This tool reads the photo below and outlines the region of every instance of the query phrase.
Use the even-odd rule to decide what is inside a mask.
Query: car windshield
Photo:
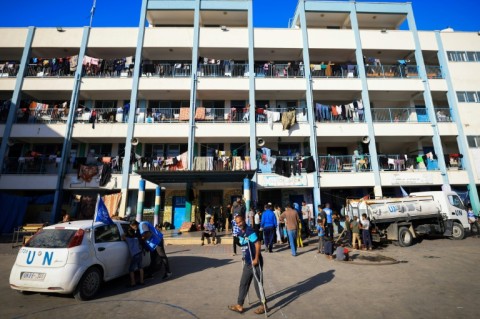
[[[27,242],[26,247],[39,248],[67,248],[73,236],[75,235],[76,231],[75,229],[42,229],[33,237]]]

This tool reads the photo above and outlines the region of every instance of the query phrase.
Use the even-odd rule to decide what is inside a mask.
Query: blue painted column
[[[250,136],[249,140],[250,158],[250,164],[251,170],[257,171],[258,165],[256,157],[256,151],[257,147],[256,142],[257,139],[256,132],[255,95],[255,89],[256,85],[254,64],[255,63],[254,56],[254,37],[253,14],[253,1],[249,1],[248,4],[248,52],[249,87],[249,102],[250,106],[249,111],[249,122]],[[252,178],[253,187],[253,199],[256,201],[258,197],[256,184],[258,180],[258,175],[256,172]]]
[[[79,98],[81,82],[82,68],[81,63],[78,63],[74,78],[74,88],[73,86],[69,107],[69,112],[66,127],[65,136],[62,149],[61,158],[58,169],[58,174],[54,199],[50,221],[53,224],[59,220],[62,203],[63,193],[63,185],[69,158],[70,156],[71,140],[73,132],[74,121]],[[90,27],[84,27],[82,41],[78,57],[78,61],[83,61],[88,43],[90,31]]]
[[[145,191],[146,181],[142,179],[139,182],[139,188],[138,193],[137,206],[136,219],[139,223],[143,218],[143,211],[144,207]]]
[[[4,165],[4,161],[7,151],[8,142],[14,122],[16,118],[16,114],[21,98],[21,92],[25,76],[25,72],[28,65],[28,61],[35,32],[35,27],[29,27],[25,43],[25,46],[22,55],[19,70],[17,74],[15,86],[12,97],[9,111],[4,129],[0,146],[0,177],[3,172]]]
[[[243,183],[243,196],[245,200],[246,212],[249,212],[251,204],[251,198],[250,183],[250,179],[248,178],[244,178]]]
[[[159,186],[156,187],[155,198],[154,217],[154,226],[158,225],[159,219],[160,206],[161,198],[161,187]]]
[[[374,187],[374,191],[375,197],[383,197],[378,159],[376,147],[376,139],[371,111],[368,87],[368,83],[365,70],[365,66],[363,60],[362,46],[358,21],[357,16],[356,4],[353,2],[350,14],[350,19],[355,38],[356,46],[356,59],[359,73],[362,85],[362,100],[364,108],[364,114],[368,129],[370,139],[369,148],[370,160],[374,177],[375,186]]]
[[[314,202],[312,207],[316,213],[318,205],[321,203],[320,186],[320,178],[318,161],[317,138],[316,125],[317,125],[313,109],[313,92],[311,72],[310,68],[309,49],[309,45],[307,27],[305,8],[305,4],[303,1],[299,1],[299,12],[303,43],[303,57],[304,73],[306,81],[306,93],[307,113],[309,122],[310,134],[310,140],[309,140],[311,156],[313,157],[315,165],[315,172],[313,172],[313,196]]]
[[[419,36],[417,30],[412,7],[409,2],[407,5],[408,10],[407,19],[409,28],[412,33],[415,45],[415,57],[417,64],[419,75],[423,83],[424,89],[423,95],[429,120],[431,124],[433,132],[433,136],[432,140],[435,152],[437,156],[439,170],[440,168],[443,183],[442,188],[444,190],[451,190],[449,182],[441,140],[436,116],[428,78],[424,62]]]
[[[472,208],[474,212],[479,212],[480,208],[480,202],[473,171],[473,167],[468,150],[468,145],[462,121],[460,119],[460,115],[455,90],[448,66],[448,61],[441,37],[441,32],[435,32],[438,48],[438,58],[448,87],[447,96],[453,119],[458,131],[457,141],[460,153],[464,155],[463,158],[462,164],[468,175],[469,184],[468,185],[469,195]]]
[[[131,93],[129,114],[124,156],[122,168],[122,182],[121,189],[122,195],[120,204],[119,215],[124,217],[126,210],[126,205],[128,201],[128,192],[130,172],[130,166],[132,146],[131,142],[134,135],[135,117],[137,106],[138,90],[142,59],[142,52],[144,39],[146,19],[146,12],[148,0],[142,0],[142,3],[138,30],[138,34],[134,68],[132,82],[132,89]]]

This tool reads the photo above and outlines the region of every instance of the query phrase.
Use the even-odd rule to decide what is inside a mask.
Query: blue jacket
[[[269,209],[268,209],[263,212],[261,219],[261,228],[273,227],[276,228],[277,226],[277,220],[275,215],[273,211]]]

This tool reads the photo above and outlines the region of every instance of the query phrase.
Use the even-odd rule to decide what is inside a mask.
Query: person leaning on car
[[[167,279],[172,275],[169,264],[168,258],[165,251],[164,246],[163,234],[155,228],[151,223],[147,221],[143,221],[139,223],[135,220],[130,222],[130,227],[134,229],[137,234],[139,234],[143,242],[150,252],[151,262],[148,271],[149,272],[148,276],[152,277],[156,267],[156,260],[159,256],[161,260],[165,267],[165,274],[161,279]]]

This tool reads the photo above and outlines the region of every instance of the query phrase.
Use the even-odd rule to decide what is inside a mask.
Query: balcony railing
[[[199,64],[198,66],[197,75],[201,77],[247,77],[249,73],[249,64],[240,64],[234,63],[236,64]]]
[[[256,122],[259,123],[268,123],[268,117],[266,112],[273,112],[278,113],[277,116],[274,116],[274,121],[279,122],[281,121],[282,113],[289,112],[293,108],[289,108],[285,107],[287,108],[269,108],[266,110],[262,108],[256,109]],[[295,112],[295,114],[296,122],[301,123],[309,122],[308,121],[307,109],[303,107],[298,107],[300,108],[294,108]],[[250,116],[247,116],[246,120],[248,120]]]
[[[354,78],[358,77],[357,65],[337,65],[329,66],[325,64],[315,64],[311,66],[311,71],[312,77],[327,78]]]
[[[300,78],[304,77],[304,67],[305,66],[301,65],[297,67],[292,64],[268,64],[268,66],[262,65],[257,65],[254,67],[255,71],[255,77],[278,78]]]
[[[369,78],[381,77],[382,78],[417,78],[419,77],[418,73],[418,69],[416,65],[406,65],[408,66],[400,65],[365,65],[366,76]]]
[[[4,164],[4,170],[3,170],[5,174],[58,174],[58,164],[61,160],[55,156],[43,156],[31,157],[8,157]]]
[[[371,171],[371,163],[369,155],[348,155],[332,156],[326,155],[328,156],[319,156],[319,172],[366,172]]]
[[[44,66],[35,64],[32,64],[28,65],[27,70],[26,77],[42,77],[40,78],[47,77],[73,77],[74,73],[73,71],[70,71],[70,68],[66,69],[59,65],[48,66]]]
[[[207,156],[203,157],[198,155],[194,160],[192,167],[192,171],[234,171],[251,170],[251,163],[249,157],[245,156],[243,160],[241,156],[234,156],[226,157],[228,156],[219,157]]]
[[[378,159],[379,169],[383,171],[399,171],[412,170],[439,170],[438,166],[438,162],[437,158],[432,158],[428,156],[424,155],[406,156],[407,155],[390,154],[388,155],[378,155]],[[457,170],[463,168],[463,155],[461,158],[460,154],[445,154],[445,162],[448,170]]]
[[[8,62],[4,63],[0,63],[0,78],[11,77],[16,77],[17,73],[18,73],[19,65],[18,63],[11,63]]]
[[[410,123],[421,123],[430,122],[426,109],[406,108],[372,108],[371,110],[373,122],[401,123],[409,122]]]
[[[191,76],[191,63],[185,63],[180,62],[176,63],[156,63],[144,65],[142,67],[141,76],[144,77],[187,77]]]
[[[371,108],[373,122],[400,123],[429,123],[430,121],[428,114],[426,109],[420,108]],[[451,111],[449,108],[435,108],[435,115],[438,122],[453,122]]]

